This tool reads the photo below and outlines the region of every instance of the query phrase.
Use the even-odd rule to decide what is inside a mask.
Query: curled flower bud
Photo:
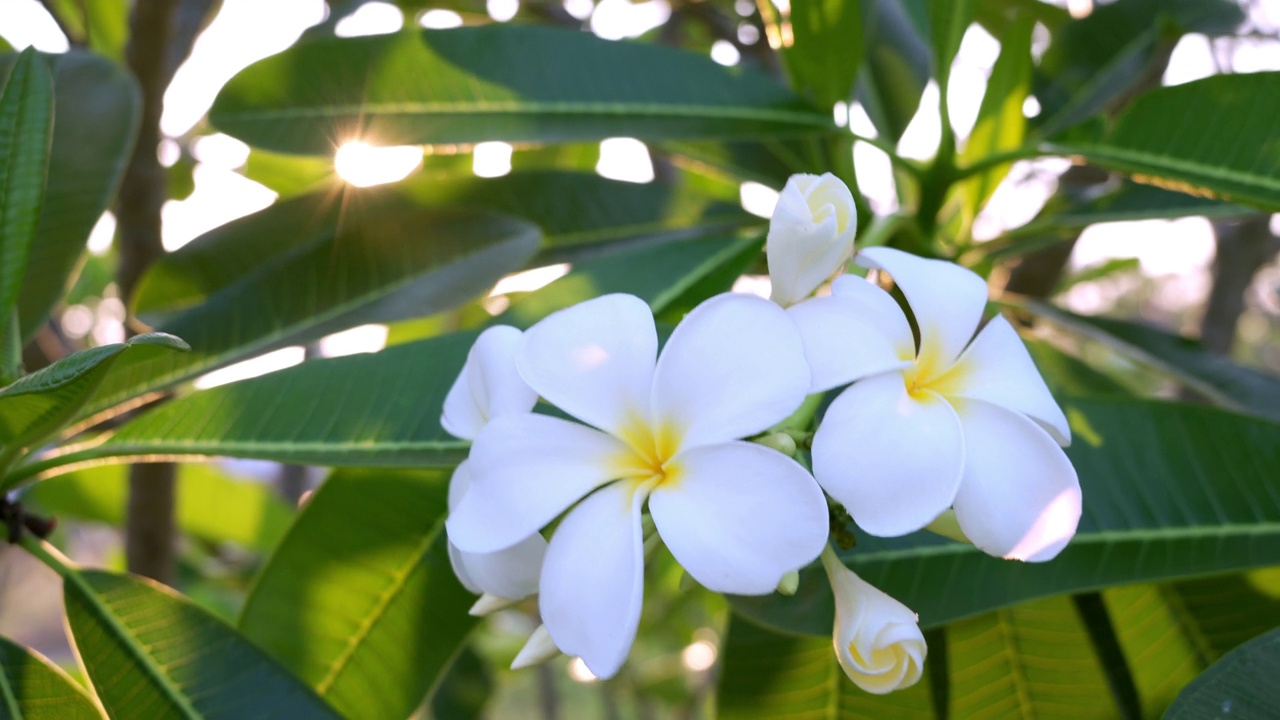
[[[831,583],[836,603],[834,638],[835,651],[839,664],[858,687],[873,694],[884,694],[913,685],[920,679],[927,650],[924,638],[918,626],[917,616],[900,602],[864,581],[844,565],[829,547],[822,553],[822,561]]]
[[[857,223],[857,214],[852,194],[842,181],[829,172],[821,176],[802,174],[792,175],[782,190],[770,222],[767,240],[767,256],[772,285],[772,300],[785,308],[806,298],[828,278],[842,268],[852,255]]]

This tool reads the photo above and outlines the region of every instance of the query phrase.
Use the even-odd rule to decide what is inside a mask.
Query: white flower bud
[[[836,603],[834,642],[838,662],[853,682],[863,690],[875,694],[884,694],[913,685],[920,679],[927,651],[925,640],[919,628],[917,616],[900,602],[864,581],[842,563],[829,547],[822,553],[822,560],[832,586]]]
[[[767,256],[772,286],[772,300],[784,307],[797,303],[812,294],[817,287],[846,264],[852,255],[857,225],[857,215],[853,197],[847,186],[831,173],[820,176],[801,174],[792,175],[781,192],[771,220],[767,240]]]
[[[519,652],[510,666],[512,670],[516,670],[547,662],[560,655],[561,651],[554,643],[545,625],[539,625]]]

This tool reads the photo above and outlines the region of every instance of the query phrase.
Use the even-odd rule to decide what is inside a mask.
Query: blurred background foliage
[[[51,366],[0,391],[0,483],[32,512],[60,519],[50,540],[85,571],[35,544],[0,551],[0,717],[154,717],[916,718],[1203,717],[1207,707],[1245,717],[1275,717],[1275,701],[1250,690],[1273,684],[1280,616],[1280,222],[1280,4],[1270,0],[328,0],[0,0],[0,167],[2,383]],[[569,657],[522,673],[505,669],[537,622],[533,600],[477,623],[444,555],[445,484],[467,447],[439,428],[439,407],[478,329],[494,322],[526,327],[552,311],[606,291],[636,293],[668,324],[716,292],[767,290],[761,243],[773,200],[792,172],[836,172],[859,197],[859,245],[885,244],[962,263],[988,277],[996,306],[1013,316],[1072,422],[1086,513],[1073,546],[1044,567],[1005,563],[936,536],[878,539],[859,534],[848,564],[920,613],[931,648],[924,682],[883,699],[856,690],[831,655],[832,599],[820,572],[805,571],[794,597],[726,598],[693,586],[662,547],[651,558],[640,638],[620,676],[602,683]]]

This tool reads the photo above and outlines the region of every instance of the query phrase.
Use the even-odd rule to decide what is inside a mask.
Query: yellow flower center
[[[636,419],[626,425],[618,434],[628,447],[615,461],[618,477],[642,483],[656,480],[658,484],[673,482],[679,477],[679,467],[671,458],[679,451],[680,433],[672,423],[661,423],[653,427],[644,420]]]
[[[962,387],[966,373],[958,364],[944,362],[935,350],[928,348],[917,356],[914,363],[902,370],[905,387],[914,400],[925,400],[930,392],[946,396],[958,393]]]

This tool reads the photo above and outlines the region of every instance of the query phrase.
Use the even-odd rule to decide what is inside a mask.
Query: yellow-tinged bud
[[[777,585],[777,591],[784,596],[793,596],[796,592],[798,588],[800,578],[798,570],[793,570],[784,575]]]

